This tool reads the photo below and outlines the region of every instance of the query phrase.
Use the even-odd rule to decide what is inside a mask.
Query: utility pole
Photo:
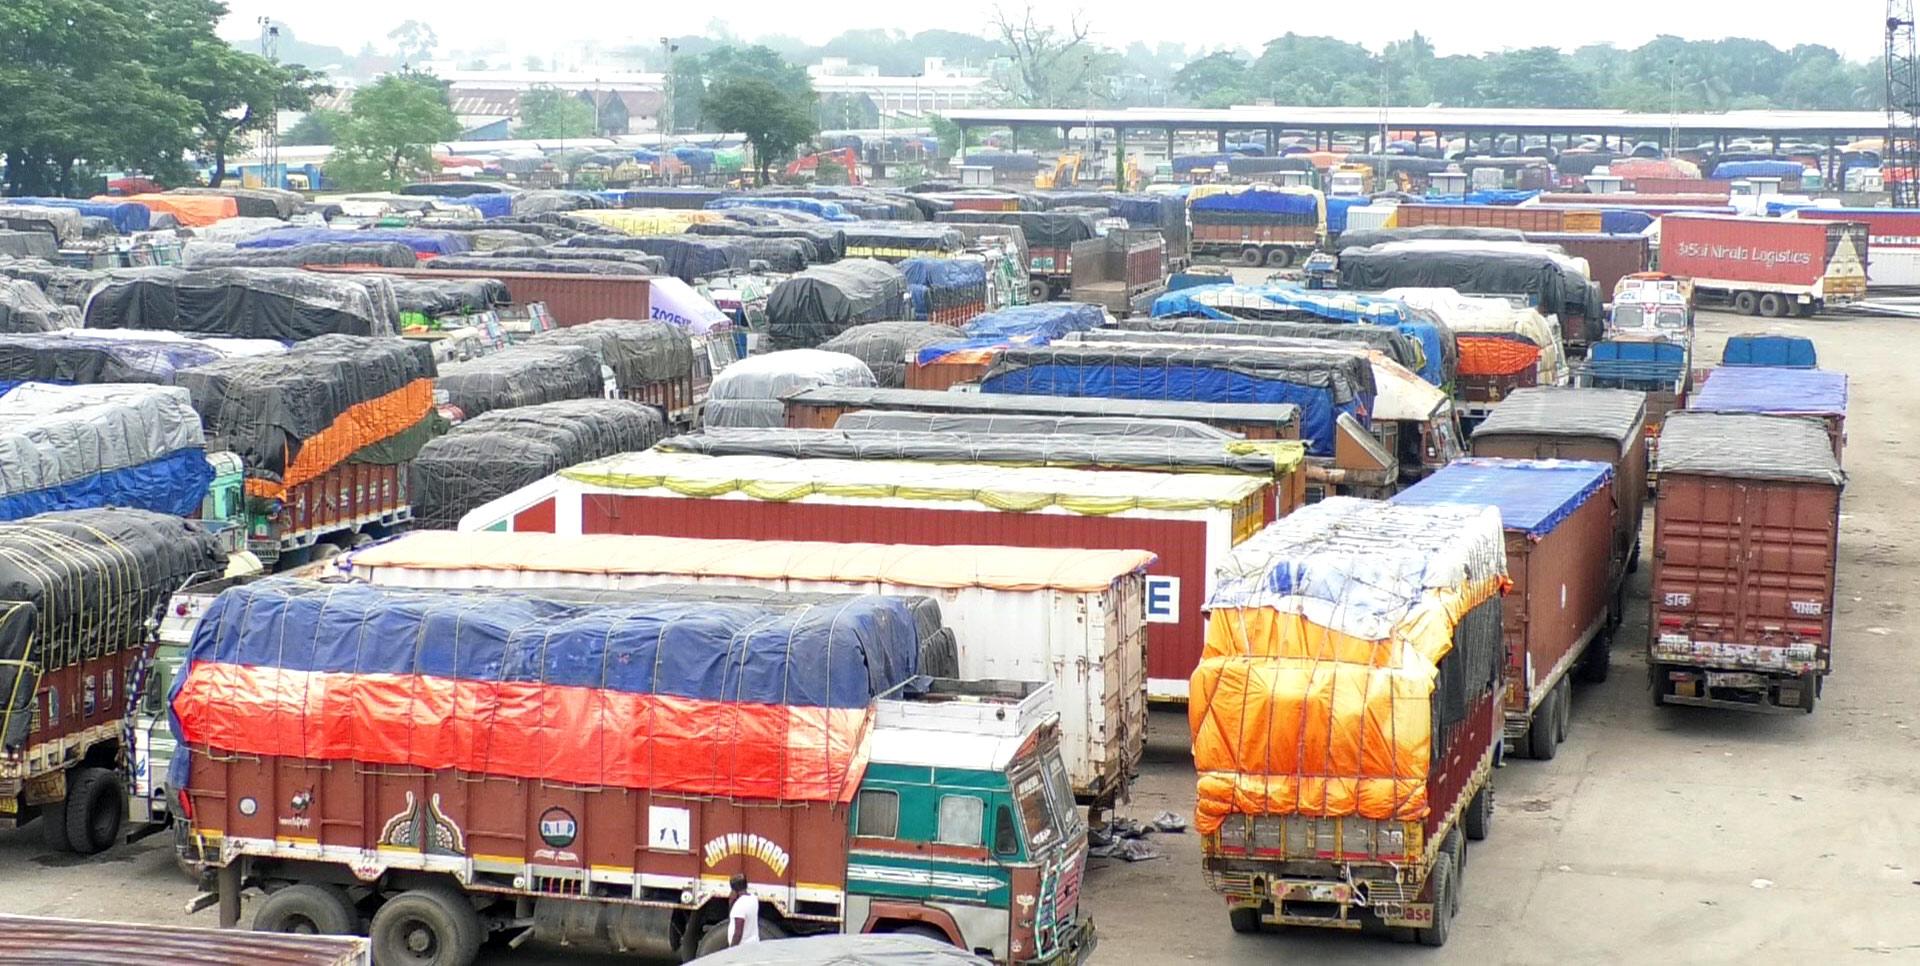
[[[1894,208],[1920,208],[1920,135],[1920,58],[1916,58],[1916,30],[1913,0],[1888,0],[1885,45],[1887,135],[1882,156],[1884,180]]]
[[[270,101],[261,144],[261,152],[263,160],[262,184],[282,188],[286,186],[284,174],[279,170],[279,98],[277,92]],[[278,65],[278,53],[279,28],[268,17],[262,16],[257,21],[261,29],[260,43],[261,55],[273,65]]]
[[[664,179],[666,165],[667,141],[672,125],[673,103],[673,56],[677,51],[677,45],[673,44],[669,37],[661,36],[660,43],[663,51],[661,91],[662,95],[662,103],[658,113],[659,159],[657,175]]]

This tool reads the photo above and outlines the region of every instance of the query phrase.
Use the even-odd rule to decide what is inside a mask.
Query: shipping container
[[[451,270],[346,266],[314,266],[310,270],[354,274],[385,274],[427,279],[480,278],[498,279],[507,286],[513,306],[544,303],[555,324],[563,326],[580,324],[601,319],[622,319],[645,320],[651,318],[650,279],[644,276],[502,271],[474,269]]]
[[[298,935],[99,921],[0,915],[0,948],[12,962],[55,964],[142,964],[146,966],[206,966],[217,963],[262,966],[372,966],[371,949],[366,939],[347,936]]]
[[[1063,397],[1023,394],[1001,394],[824,386],[805,389],[784,398],[789,428],[832,428],[843,413],[872,410],[1007,415],[1025,414],[1193,420],[1254,440],[1299,439],[1299,408],[1292,404],[1208,403],[1182,401]]]
[[[959,677],[970,680],[1008,680],[1052,684],[1061,721],[1062,751],[1077,795],[1098,805],[1110,801],[1134,775],[1144,746],[1146,724],[1146,627],[1143,606],[1146,573],[1155,558],[1143,551],[965,546],[902,546],[603,535],[421,531],[352,553],[339,566],[350,575],[384,586],[475,588],[575,587],[614,590],[683,583],[764,587],[781,591],[930,596],[939,602],[942,621],[958,642]]]
[[[1505,653],[1504,735],[1507,749],[1540,760],[1553,759],[1569,725],[1575,669],[1607,668],[1612,632],[1619,622],[1621,599],[1610,574],[1616,521],[1612,462],[1480,458],[1457,461],[1392,498],[1400,505],[1464,504],[1494,506],[1502,517],[1510,589],[1502,606]]]
[[[958,537],[990,545],[1146,550],[1158,556],[1146,579],[1149,697],[1183,701],[1198,656],[1203,623],[1200,607],[1211,584],[1213,566],[1235,545],[1268,523],[1273,483],[1235,476],[872,461],[804,460],[647,452],[585,463],[482,506],[464,517],[459,529],[656,535],[703,538],[946,545]]]
[[[1639,235],[1588,233],[1545,233],[1528,232],[1525,239],[1530,242],[1557,245],[1569,255],[1583,259],[1587,262],[1590,278],[1610,300],[1619,281],[1627,276],[1648,271],[1651,260],[1651,244],[1645,236]]]
[[[1654,569],[1650,593],[1649,652],[1656,703],[1738,708],[1759,711],[1812,711],[1832,665],[1831,654],[1841,492],[1846,481],[1820,422],[1801,417],[1683,411],[1670,415],[1663,429],[1659,456],[1660,484],[1655,505]]]
[[[1534,206],[1403,204],[1398,207],[1396,226],[1402,228],[1436,225],[1462,227],[1507,228],[1532,233],[1598,233],[1601,229],[1601,214],[1599,210]]]
[[[1802,221],[1847,222],[1865,225],[1868,238],[1866,265],[1868,288],[1920,286],[1920,211],[1882,208],[1801,208],[1789,216]]]
[[[1643,393],[1625,390],[1566,387],[1538,387],[1518,391],[1494,408],[1488,418],[1475,428],[1471,441],[1474,456],[1509,459],[1586,460],[1608,463],[1614,470],[1615,482],[1610,490],[1616,507],[1610,585],[1617,609],[1624,598],[1626,574],[1638,569],[1641,546],[1641,529],[1649,464],[1649,439],[1643,428],[1648,419]]]
[[[1737,366],[1708,369],[1708,376],[1688,401],[1687,409],[1699,411],[1804,416],[1818,419],[1828,435],[1836,462],[1844,459],[1846,413],[1848,397],[1848,378],[1842,373],[1816,369]]]
[[[1631,192],[1599,196],[1583,193],[1549,193],[1538,196],[1538,206],[1547,207],[1620,208],[1644,211],[1662,211],[1725,207],[1726,200],[1712,196],[1688,193],[1666,194]]]
[[[1697,294],[1731,304],[1736,312],[1774,317],[1789,315],[1813,316],[1830,304],[1843,304],[1864,297],[1870,248],[1866,226],[1853,222],[1811,222],[1792,219],[1689,214],[1661,218],[1659,264],[1661,272],[1693,277]]]
[[[1644,176],[1626,179],[1628,186],[1635,195],[1654,196],[1680,196],[1684,197],[1703,196],[1723,201],[1731,196],[1731,182],[1709,180],[1701,178],[1688,178]]]

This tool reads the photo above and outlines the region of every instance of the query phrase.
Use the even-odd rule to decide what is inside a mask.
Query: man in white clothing
[[[729,946],[760,942],[759,917],[759,899],[749,892],[746,875],[736,873],[731,878]]]

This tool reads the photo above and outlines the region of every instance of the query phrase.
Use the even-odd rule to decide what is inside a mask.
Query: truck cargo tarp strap
[[[919,639],[914,616],[902,599],[872,595],[838,598],[830,605],[773,606],[702,601],[625,601],[575,593],[421,591],[276,578],[229,589],[215,601],[195,631],[185,669],[170,694],[175,735],[186,744],[222,752],[397,765],[649,790],[787,800],[845,801],[864,769],[872,699],[917,674]],[[188,755],[175,758],[175,787],[186,788]]]

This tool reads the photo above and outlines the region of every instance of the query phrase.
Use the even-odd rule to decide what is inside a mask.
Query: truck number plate
[[[1351,887],[1341,883],[1281,883],[1276,888],[1277,898],[1281,900],[1325,902],[1344,904],[1351,899]]]
[[[1819,601],[1791,601],[1791,608],[1794,614],[1804,616],[1820,616],[1823,612],[1823,604]]]
[[[1763,675],[1747,672],[1730,672],[1708,671],[1706,675],[1708,688],[1719,688],[1757,689],[1765,687],[1766,681]]]

